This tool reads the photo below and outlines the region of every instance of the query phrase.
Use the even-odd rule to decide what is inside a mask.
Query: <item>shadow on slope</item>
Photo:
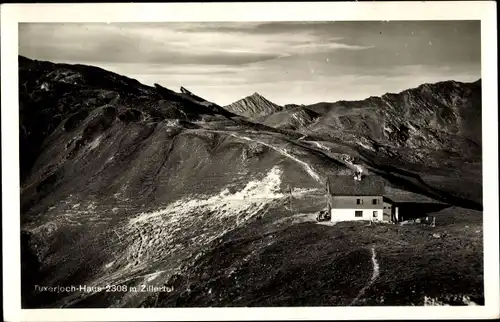
[[[434,203],[410,202],[401,202],[397,204],[402,221],[403,220],[410,220],[425,217],[431,214],[436,213],[444,209],[451,207],[451,205]]]
[[[443,202],[465,208],[482,211],[482,203],[457,196],[459,190],[466,190],[468,187],[460,187],[460,183],[457,182],[457,191],[451,192],[441,190],[433,187],[428,184],[417,174],[410,171],[395,167],[388,164],[381,164],[380,160],[376,161],[370,153],[364,151],[360,151],[360,156],[372,172],[381,176],[387,180],[396,187],[399,187],[406,190],[422,194]]]

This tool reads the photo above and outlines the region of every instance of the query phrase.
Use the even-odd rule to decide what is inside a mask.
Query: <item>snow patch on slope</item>
[[[144,213],[130,220],[131,225],[154,219],[156,217],[167,215],[176,219],[200,207],[205,208],[204,210],[217,211],[218,218],[223,218],[233,216],[239,212],[250,210],[249,215],[253,215],[261,209],[257,205],[261,206],[274,199],[284,198],[284,194],[279,192],[282,170],[277,167],[273,167],[264,179],[259,181],[250,181],[243,189],[232,194],[227,188],[223,190],[216,195],[211,197],[203,198],[183,199],[173,203],[163,209],[149,213]],[[254,205],[258,207],[251,206]]]
[[[121,273],[129,274],[136,270],[145,269],[150,265],[164,258],[175,258],[176,254],[196,252],[200,245],[206,245],[241,225],[253,217],[259,215],[264,215],[268,207],[286,201],[288,194],[280,191],[282,170],[275,165],[264,177],[248,182],[244,188],[231,194],[227,188],[212,196],[195,196],[176,201],[159,210],[139,214],[129,220],[121,230],[120,234],[127,236],[127,248],[116,261],[125,270]],[[313,191],[304,189],[293,193],[293,197],[300,197]]]
[[[101,142],[102,138],[102,135],[101,135],[97,137],[90,143],[88,150],[89,148],[89,151],[91,151],[97,148]]]
[[[201,247],[208,244],[241,225],[253,217],[259,215],[265,215],[268,208],[285,202],[290,194],[281,190],[283,170],[277,166],[273,166],[263,178],[256,178],[250,181],[240,190],[233,193],[228,189],[223,189],[214,195],[198,195],[185,198],[172,203],[161,209],[150,212],[139,213],[124,223],[117,233],[126,246],[114,259],[113,265],[108,265],[106,274],[95,280],[93,284],[98,285],[115,283],[119,284],[142,276],[150,278],[159,283],[169,275],[177,271],[182,265],[182,260],[191,255],[199,254]],[[299,198],[316,191],[312,189],[293,190],[293,198]]]

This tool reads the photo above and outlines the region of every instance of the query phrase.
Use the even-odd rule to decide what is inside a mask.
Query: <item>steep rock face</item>
[[[67,132],[83,126],[87,126],[81,142],[91,138],[89,133],[95,133],[99,129],[104,130],[117,121],[125,123],[138,122],[146,123],[172,119],[181,120],[186,122],[199,120],[209,117],[213,119],[227,119],[235,115],[212,103],[189,94],[174,92],[157,84],[153,87],[146,86],[135,80],[92,66],[62,64],[33,60],[19,56],[19,84],[21,167],[21,181],[26,180],[34,161],[43,150],[52,143],[51,139],[44,142],[56,129]]]
[[[69,116],[67,127],[75,126],[85,118],[89,109],[111,103],[117,103],[120,99],[124,100],[154,93],[153,89],[147,87],[134,80],[94,67],[79,65],[55,64],[48,62],[33,60],[19,56],[19,100],[20,112],[21,180],[25,178],[29,169],[39,153],[44,139],[64,120]]]
[[[239,115],[251,118],[259,117],[271,114],[277,112],[281,111],[285,108],[268,100],[259,94],[255,93],[250,96],[244,98],[224,107],[226,109],[229,111]]]

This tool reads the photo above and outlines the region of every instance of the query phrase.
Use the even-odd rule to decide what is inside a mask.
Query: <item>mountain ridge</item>
[[[400,156],[412,162],[434,162],[432,157],[428,158],[438,150],[443,150],[455,155],[460,154],[477,160],[481,158],[481,123],[481,79],[473,82],[443,81],[435,83],[428,83],[396,93],[388,93],[379,97],[372,96],[362,100],[327,102],[293,106],[278,112],[258,117],[254,121],[273,127],[295,130],[305,135],[326,135],[333,139],[360,145],[372,151],[376,151],[383,154],[388,152],[394,156],[401,152]],[[418,152],[413,155],[403,150],[418,148]]]

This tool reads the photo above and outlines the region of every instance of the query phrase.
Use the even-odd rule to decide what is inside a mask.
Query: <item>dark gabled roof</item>
[[[330,195],[335,196],[382,196],[384,193],[384,181],[380,177],[371,175],[369,176],[364,176],[361,181],[356,181],[353,176],[345,175],[332,175],[327,177],[326,185]]]

